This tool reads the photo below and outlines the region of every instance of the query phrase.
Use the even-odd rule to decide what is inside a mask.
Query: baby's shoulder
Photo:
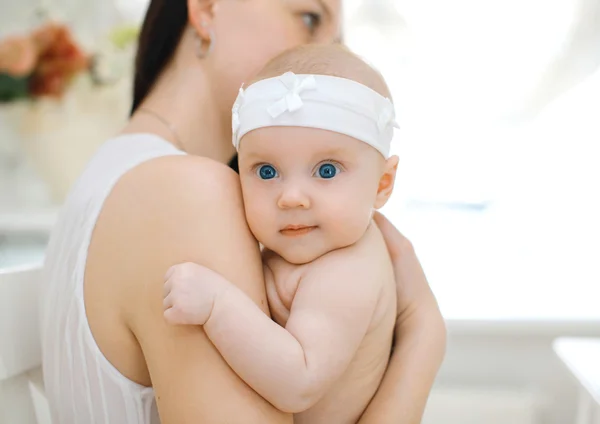
[[[354,245],[355,249],[361,253],[359,254],[368,254],[374,257],[381,257],[383,253],[387,253],[387,249],[383,235],[374,221],[372,221],[362,238]],[[386,259],[390,255],[385,255]]]
[[[372,264],[376,266],[384,262],[389,262],[390,258],[382,234],[374,222],[367,229],[364,235],[355,244],[330,252],[317,260],[325,266],[348,265],[350,260],[357,265]]]
[[[355,275],[360,278],[366,274],[373,279],[378,279],[387,277],[391,268],[391,261],[382,235],[377,226],[373,223],[367,230],[361,239],[350,246],[327,253],[310,264],[310,267],[305,269],[305,273],[309,273],[312,275],[325,273],[330,274],[339,272],[349,276]]]

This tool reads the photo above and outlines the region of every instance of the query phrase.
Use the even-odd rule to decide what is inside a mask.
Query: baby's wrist
[[[221,279],[214,280],[209,283],[209,293],[206,293],[207,297],[211,300],[212,304],[211,305],[210,313],[207,320],[205,325],[208,325],[211,320],[214,316],[218,314],[218,311],[224,303],[227,303],[228,292],[231,286],[230,282],[223,278]]]

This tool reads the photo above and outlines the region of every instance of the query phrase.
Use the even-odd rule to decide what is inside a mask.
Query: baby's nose
[[[283,209],[302,208],[306,209],[310,208],[310,199],[300,187],[296,186],[289,186],[284,188],[278,200],[278,208]]]

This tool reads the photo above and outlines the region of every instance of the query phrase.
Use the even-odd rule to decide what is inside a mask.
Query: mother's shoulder
[[[143,163],[126,174],[115,188],[116,196],[122,195],[128,198],[132,196],[139,201],[144,200],[153,203],[158,201],[173,202],[182,206],[202,205],[206,201],[211,203],[241,199],[240,184],[238,175],[226,165],[207,158],[188,155],[174,155],[161,157]]]
[[[181,185],[185,188],[196,187],[201,187],[207,190],[216,188],[220,190],[229,185],[235,187],[239,187],[239,177],[233,170],[226,165],[208,158],[189,155],[175,155],[171,156],[166,156],[151,160],[141,165],[132,171],[132,183],[141,184],[156,184],[159,188],[166,184],[178,186]],[[163,184],[159,184],[162,180]]]
[[[177,155],[162,157],[150,160],[134,168],[121,178],[106,201],[103,214],[111,224],[112,230],[120,235],[120,240],[142,249],[141,244],[165,243],[170,246],[174,244],[185,244],[184,240],[197,240],[202,235],[209,237],[235,222],[239,225],[246,226],[239,180],[237,174],[226,166],[210,159],[199,157]]]

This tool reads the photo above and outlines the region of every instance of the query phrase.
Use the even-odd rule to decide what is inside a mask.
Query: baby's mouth
[[[288,225],[279,232],[285,236],[300,236],[305,235],[309,233],[318,228],[318,226],[296,225]]]

